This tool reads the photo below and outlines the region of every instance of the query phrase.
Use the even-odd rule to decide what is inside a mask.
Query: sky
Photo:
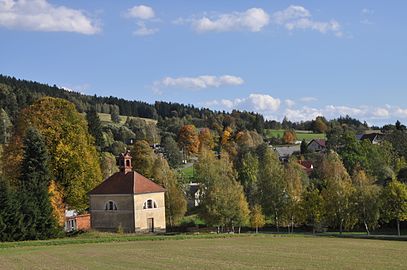
[[[284,116],[293,121],[305,121],[323,115],[329,119],[349,115],[376,126],[397,121],[407,122],[407,0],[378,1],[374,0],[334,1],[319,0],[297,1],[249,1],[237,0],[173,1],[88,0],[0,0],[0,74],[55,85],[90,95],[113,96],[152,103],[159,100],[191,104],[195,106],[228,111],[235,109],[259,112],[269,119],[282,120]]]

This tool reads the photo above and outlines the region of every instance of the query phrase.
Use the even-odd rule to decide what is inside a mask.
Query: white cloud
[[[147,20],[151,19],[155,17],[155,13],[153,9],[151,7],[143,5],[138,5],[140,6],[135,6],[129,9],[128,10],[127,15],[130,17],[139,19],[143,20]]]
[[[390,113],[386,108],[378,108],[374,110],[373,109],[372,115],[376,117],[383,118],[389,117]]]
[[[290,99],[286,99],[285,102],[286,106],[290,108],[291,107],[292,107],[297,103],[295,101]]]
[[[285,110],[284,115],[285,116],[291,121],[299,122],[300,121],[305,121],[314,119],[319,116],[323,116],[323,114],[321,110],[314,108],[302,107],[304,108],[292,109],[289,108]]]
[[[307,103],[313,102],[316,102],[318,99],[314,97],[303,97],[299,99],[301,100],[299,101]]]
[[[374,10],[366,8],[365,8],[361,10],[361,14],[362,18],[360,22],[361,23],[367,25],[372,25],[373,23],[370,19],[374,14]]]
[[[243,79],[239,77],[229,75],[219,76],[215,76],[203,75],[205,76],[191,77],[180,77],[176,78],[170,77],[166,77],[159,81],[154,82],[154,85],[158,86],[169,87],[177,87],[191,89],[202,89],[212,87],[219,87],[225,85],[240,85],[244,83]]]
[[[267,12],[260,8],[251,8],[243,12],[234,12],[225,14],[221,14],[216,16],[205,16],[201,18],[197,19],[189,19],[185,20],[181,18],[176,21],[176,23],[181,24],[187,22],[191,22],[194,29],[199,32],[208,32],[213,31],[217,32],[240,31],[247,30],[253,32],[258,32],[262,30],[265,26],[269,24],[269,16]]]
[[[333,19],[329,21],[317,21],[313,20],[311,13],[305,8],[301,6],[290,5],[287,9],[273,13],[271,16],[273,23],[284,26],[287,30],[304,29],[309,29],[317,31],[321,33],[326,33],[331,32],[338,36],[342,36],[341,25],[337,21]]]
[[[405,118],[407,118],[407,109],[397,108],[395,108],[394,112],[395,116]]]
[[[84,11],[69,8],[64,6],[55,6],[47,2],[47,0],[0,0],[0,26],[6,27],[12,29],[21,29],[33,31],[54,32],[74,32],[89,35],[95,34],[101,31],[101,30],[97,22],[85,15]]]
[[[148,28],[144,22],[142,21],[140,21],[136,23],[138,27],[133,33],[134,35],[141,36],[145,36],[152,35],[158,32],[160,30],[157,28]]]
[[[374,10],[366,8],[363,8],[361,12],[363,15],[373,15],[374,14]]]
[[[264,94],[250,94],[248,98],[249,104],[252,105],[253,109],[257,111],[271,111],[276,112],[279,108],[281,103],[280,99],[274,98],[272,96]]]
[[[309,11],[303,7],[301,6],[296,6],[292,5],[287,8],[287,9],[280,11],[278,11],[272,14],[272,18],[275,23],[282,24],[282,25],[290,21],[302,18],[312,17]]]
[[[247,96],[233,99],[225,99],[213,100],[202,104],[205,106],[217,110],[225,110],[230,111],[234,109],[250,111],[260,113],[268,120],[276,120],[281,121],[285,116],[291,121],[295,122],[312,120],[319,116],[323,116],[329,119],[339,118],[348,115],[352,117],[371,124],[381,125],[387,122],[392,122],[397,119],[407,121],[407,108],[403,108],[386,104],[381,106],[364,105],[356,106],[332,105],[327,105],[320,107],[314,107],[304,106],[290,99],[285,99],[283,103],[279,98],[264,94],[253,93]]]
[[[144,5],[139,5],[131,8],[127,10],[127,12],[124,17],[137,19],[137,28],[133,33],[134,35],[139,36],[147,36],[152,35],[158,32],[160,30],[157,28],[152,28],[147,26],[146,21],[150,21],[154,19],[155,17],[155,13],[152,7]]]
[[[266,94],[261,94],[252,93],[248,97],[242,98],[229,99],[213,100],[203,104],[208,107],[212,107],[221,110],[226,109],[230,110],[235,109],[259,112],[268,115],[275,112],[279,110],[281,104],[281,100]]]

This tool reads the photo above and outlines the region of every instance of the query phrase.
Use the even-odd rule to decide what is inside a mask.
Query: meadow
[[[111,115],[106,113],[98,113],[98,115],[100,119],[103,124],[113,123],[111,119]],[[135,117],[130,116],[130,118],[135,118],[143,120],[147,123],[149,123],[156,124],[157,122],[156,120],[147,118]],[[125,124],[126,121],[128,116],[126,116],[120,115],[120,122],[119,124],[120,126]]]
[[[313,139],[326,139],[326,137],[324,133],[312,133],[308,131],[306,131],[296,130],[295,133],[296,131],[297,140],[301,141],[304,139],[308,142],[312,140]],[[266,137],[270,138],[275,137],[282,138],[284,134],[285,130],[278,130],[266,129],[265,131]]]
[[[85,240],[92,240],[88,237],[79,237],[70,239],[66,242],[51,242],[60,240],[27,242],[10,245],[0,245],[0,269],[7,269],[407,269],[405,254],[407,250],[407,242],[403,241],[372,240],[300,235],[246,235],[233,235],[159,236],[110,236],[95,238],[92,243]]]

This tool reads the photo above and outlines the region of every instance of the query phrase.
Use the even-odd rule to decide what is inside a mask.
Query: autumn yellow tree
[[[283,139],[282,137],[284,143],[286,144],[290,144],[294,143],[296,139],[296,135],[295,131],[291,130],[286,130],[283,135]]]
[[[285,214],[288,227],[289,231],[294,232],[295,223],[302,219],[302,215],[301,204],[303,191],[305,187],[308,182],[308,178],[304,171],[303,171],[295,158],[291,158],[289,162],[285,168],[284,172],[286,187],[288,198],[288,202],[286,208]]]
[[[147,177],[152,177],[153,175],[153,168],[156,157],[153,150],[150,146],[147,141],[143,140],[139,140],[135,142],[133,150],[133,158],[132,163],[134,171],[135,170],[141,174]]]
[[[256,204],[251,211],[250,218],[250,223],[252,228],[255,228],[256,232],[256,234],[258,233],[258,229],[263,227],[265,224],[265,217],[263,213],[262,209],[260,205]]]
[[[355,214],[352,198],[355,191],[350,177],[337,153],[332,152],[323,158],[321,165],[320,174],[321,179],[324,183],[324,188],[321,193],[325,203],[325,212],[326,222],[333,227],[339,227],[340,233],[342,233],[344,229],[351,229],[356,224],[357,220],[356,213]]]
[[[214,139],[211,132],[209,128],[203,128],[199,133],[199,143],[200,141],[199,148],[201,150],[203,148],[210,150],[212,150],[214,147],[215,146]]]
[[[184,125],[180,130],[178,136],[178,144],[180,148],[181,149],[182,149],[187,158],[192,154],[194,154],[198,153],[199,145],[199,140],[198,136],[197,131],[194,125]]]
[[[50,156],[49,167],[54,179],[62,191],[64,204],[79,211],[85,210],[88,206],[88,200],[87,193],[99,183],[102,181],[102,177],[97,150],[94,145],[94,138],[89,134],[87,124],[85,118],[76,110],[74,105],[66,100],[55,98],[45,97],[37,101],[30,106],[22,110],[17,121],[13,137],[9,144],[6,148],[3,157],[3,164],[6,169],[5,173],[12,183],[19,177],[23,150],[23,145],[22,141],[29,127],[35,127],[44,138],[45,143]]]
[[[160,157],[155,160],[153,172],[153,178],[157,183],[161,185],[166,189],[165,196],[165,203],[167,224],[171,227],[177,225],[186,212],[187,208],[187,202],[183,191],[178,181],[175,171],[170,168],[167,161],[164,158]]]

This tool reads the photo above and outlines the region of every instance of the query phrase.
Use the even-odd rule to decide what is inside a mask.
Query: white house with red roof
[[[130,153],[128,151],[120,155],[119,160],[120,171],[112,175],[95,188],[89,193],[90,201],[91,227],[94,229],[104,231],[116,231],[120,229],[126,232],[165,232],[166,228],[165,211],[165,189],[151,180],[132,170]]]

